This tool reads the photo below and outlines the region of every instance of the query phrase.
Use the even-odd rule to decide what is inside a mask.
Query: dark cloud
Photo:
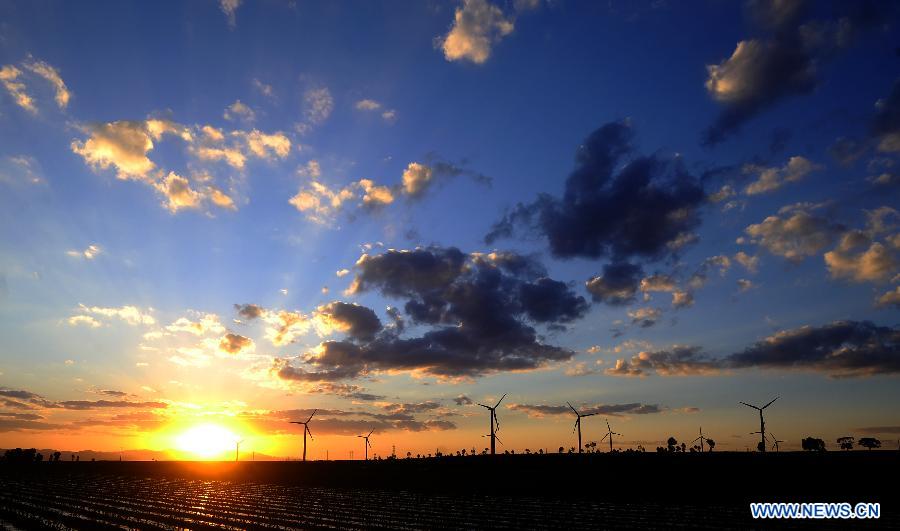
[[[357,377],[372,371],[416,371],[440,377],[475,376],[491,372],[536,369],[549,362],[569,360],[573,354],[570,350],[542,343],[531,323],[555,330],[585,314],[589,304],[565,284],[545,277],[532,278],[545,272],[533,259],[505,253],[467,255],[454,248],[429,247],[408,251],[389,250],[379,255],[364,255],[357,263],[352,292],[377,291],[386,296],[405,298],[404,310],[410,321],[419,326],[430,327],[420,337],[404,338],[396,331],[377,335],[369,340],[352,336],[353,341],[326,341],[304,358],[307,368],[299,368],[279,360],[273,368],[281,378],[302,381],[332,381]]]
[[[878,150],[885,152],[900,152],[900,81],[896,81],[887,97],[880,100],[876,103],[876,113],[873,118],[871,127],[873,136],[879,141]]]
[[[779,332],[760,341],[741,351],[722,358],[714,358],[704,353],[700,347],[680,347],[652,352],[640,352],[629,360],[619,359],[613,368],[607,369],[606,374],[620,376],[643,376],[654,372],[661,375],[700,375],[715,374],[727,370],[749,368],[806,370],[825,373],[833,377],[859,377],[883,374],[892,375],[900,373],[900,328],[879,326],[867,321],[837,321],[818,327],[807,326]]]
[[[675,347],[669,350],[663,350],[652,352],[641,352],[635,355],[628,361],[621,359],[617,360],[616,365],[606,370],[604,374],[618,376],[644,376],[653,372],[666,376],[678,376],[712,374],[720,372],[723,364],[722,360],[708,357],[702,351],[701,347]]]
[[[43,431],[48,430],[56,430],[65,428],[64,425],[55,424],[38,421],[19,419],[10,419],[0,418],[0,433],[5,432],[28,430],[39,430]]]
[[[73,410],[81,410],[115,408],[155,409],[162,409],[167,407],[168,403],[149,401],[143,402],[120,400],[99,400],[95,401],[79,400],[64,401],[56,402],[57,407]]]
[[[879,326],[867,321],[838,321],[819,327],[803,327],[777,333],[728,358],[729,365],[736,368],[753,367],[783,369],[807,369],[826,373],[838,377],[863,376],[900,373],[900,328]]]
[[[578,408],[578,411],[583,414],[593,414],[611,416],[620,416],[644,414],[653,414],[662,412],[663,410],[659,405],[653,404],[629,403],[627,404],[609,404],[583,405]],[[530,416],[539,417],[554,415],[573,415],[572,410],[566,405],[555,406],[551,405],[509,404],[509,409],[523,412]]]
[[[592,133],[577,152],[575,169],[566,180],[563,198],[542,194],[532,203],[518,205],[493,226],[485,239],[490,244],[501,238],[512,236],[520,226],[547,238],[553,255],[562,258],[582,257],[593,258],[608,257],[616,261],[626,261],[631,258],[660,259],[677,250],[700,221],[698,210],[705,200],[705,194],[697,179],[690,175],[678,159],[666,161],[654,156],[636,156],[632,143],[633,131],[627,122],[614,122],[603,126]],[[622,159],[628,156],[629,160],[621,167]]]
[[[44,419],[44,417],[38,414],[30,413],[1,412],[0,413],[0,417],[7,418],[7,419],[26,420],[31,421]]]
[[[844,166],[848,166],[857,160],[866,152],[867,146],[854,139],[842,137],[836,140],[828,149],[828,153],[839,163]]]
[[[433,401],[423,401],[425,402],[413,403],[396,403],[382,404],[381,407],[385,410],[391,413],[414,414],[432,411],[441,407],[440,403]]]
[[[331,382],[319,382],[316,386],[308,390],[307,393],[326,394],[330,394],[353,400],[368,401],[372,401],[381,400],[385,398],[384,396],[367,392],[366,389],[356,385]]]
[[[859,33],[880,23],[884,23],[893,15],[894,7],[888,2],[840,2],[835,5],[841,13],[831,19],[802,21],[804,13],[801,2],[769,1],[750,2],[750,11],[754,19],[771,30],[768,36],[740,41],[729,58],[716,65],[710,65],[706,87],[711,97],[721,104],[722,110],[715,122],[704,133],[703,144],[715,145],[737,131],[747,121],[786,98],[810,93],[818,84],[821,65],[831,59],[836,52],[849,46]]]
[[[623,305],[633,302],[635,294],[640,284],[643,274],[642,267],[626,263],[612,263],[604,266],[603,275],[589,279],[586,283],[586,288],[595,302],[602,302],[612,305]]]
[[[220,339],[219,349],[230,354],[238,354],[243,350],[251,346],[254,342],[249,338],[238,334],[228,333]]]
[[[461,394],[453,399],[456,405],[460,406],[465,405],[470,405],[474,403],[472,399],[465,395]]]
[[[258,318],[264,314],[265,310],[261,307],[255,304],[235,304],[234,306],[240,316],[248,320],[252,320]]]
[[[372,309],[356,304],[337,301],[318,308],[318,313],[327,317],[335,322],[340,330],[345,332],[352,339],[363,341],[372,340],[378,332],[382,331],[382,325],[380,320]]]
[[[310,430],[316,435],[352,435],[365,434],[372,430],[377,434],[392,431],[408,431],[412,432],[441,431],[456,429],[456,425],[452,422],[433,418],[421,419],[405,412],[377,413],[363,410],[349,411],[330,409],[318,409],[310,425]],[[313,411],[312,409],[299,409],[295,410],[275,411],[266,413],[244,412],[239,415],[242,420],[268,433],[291,433],[290,421],[308,418]]]
[[[106,389],[96,389],[95,392],[102,395],[116,397],[124,397],[129,396],[129,393],[123,391]]]

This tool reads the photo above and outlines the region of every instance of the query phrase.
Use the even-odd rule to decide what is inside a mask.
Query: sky
[[[755,449],[759,415],[739,402],[761,405],[780,397],[766,412],[766,427],[785,449],[799,449],[803,436],[900,438],[896,404],[900,396],[900,35],[896,8],[887,3],[786,1],[588,2],[534,0],[438,2],[317,2],[313,1],[75,2],[0,2],[0,447],[161,451],[178,458],[223,458],[239,438],[243,451],[296,460],[302,448],[302,422],[313,412],[309,458],[361,458],[362,435],[372,430],[373,454],[426,454],[488,447],[488,406],[499,400],[500,450],[555,450],[577,446],[570,403],[584,414],[583,441],[599,441],[611,428],[616,448],[657,448],[670,436],[691,443],[701,426],[721,451]]]

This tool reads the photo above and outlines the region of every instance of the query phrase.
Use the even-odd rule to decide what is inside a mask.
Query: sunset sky
[[[302,445],[302,421],[316,408],[308,457],[360,458],[368,431],[379,456],[488,447],[487,403],[509,394],[499,409],[501,451],[576,446],[568,402],[596,416],[584,420],[584,442],[600,440],[610,422],[620,449],[694,439],[700,426],[722,451],[755,448],[758,415],[738,401],[760,404],[782,397],[766,411],[767,427],[789,449],[799,449],[801,437],[875,436],[890,442],[900,437],[900,84],[898,12],[885,2],[578,2],[571,0],[340,2],[210,0],[183,2],[69,2],[0,0],[0,445],[75,450],[151,449],[186,458],[225,456],[239,437],[244,451],[298,459]],[[184,438],[199,428],[226,441],[213,453],[198,456]]]

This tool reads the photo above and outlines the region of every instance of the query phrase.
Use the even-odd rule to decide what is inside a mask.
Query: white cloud
[[[88,247],[81,251],[77,250],[71,250],[67,251],[66,255],[76,258],[83,258],[89,260],[93,259],[102,252],[102,248],[96,244],[89,244]]]
[[[447,35],[438,41],[447,61],[467,60],[477,64],[482,64],[490,57],[492,45],[511,33],[515,27],[512,18],[507,18],[499,8],[484,0],[464,0],[463,5],[455,10],[454,21]]]
[[[82,325],[87,326],[91,328],[96,328],[101,326],[100,322],[94,318],[88,315],[74,315],[67,319],[68,324],[72,326],[77,326]]]
[[[229,26],[233,29],[236,25],[236,12],[243,0],[219,0],[220,8],[227,18]]]
[[[27,92],[25,84],[19,79],[22,74],[21,70],[12,65],[7,65],[0,68],[0,81],[12,98],[16,105],[34,114],[37,110],[33,99]]]
[[[25,63],[25,67],[45,79],[53,85],[55,90],[55,100],[60,109],[65,109],[69,102],[71,95],[66,86],[57,69],[45,62],[33,60]]]
[[[241,120],[247,122],[251,122],[255,121],[256,117],[255,111],[239,100],[236,100],[233,104],[229,105],[224,111],[223,116],[226,120],[233,121]]]
[[[824,254],[824,259],[832,278],[843,278],[858,282],[870,281],[875,282],[889,280],[897,271],[899,265],[896,257],[882,244],[878,242],[870,242],[868,237],[856,231],[850,231],[843,236],[835,249]]]
[[[117,308],[115,307],[100,307],[94,306],[90,307],[80,304],[78,310],[82,315],[91,318],[90,314],[106,317],[114,317],[122,320],[131,325],[152,325],[156,323],[155,319],[150,313],[152,309],[145,311],[135,306],[128,305]],[[78,316],[74,316],[70,318],[70,323],[72,318],[78,318]]]
[[[755,195],[777,190],[787,183],[800,181],[813,171],[822,170],[823,166],[815,164],[801,156],[794,156],[781,168],[774,167],[768,168],[752,165],[747,165],[743,168],[744,174],[758,174],[757,180],[746,186],[744,192],[748,195]]]
[[[838,232],[839,228],[823,217],[813,215],[802,205],[795,205],[781,210],[777,216],[769,216],[761,223],[748,226],[745,230],[750,242],[762,246],[773,254],[781,256],[793,261],[801,260],[805,257],[817,254],[833,242]],[[739,243],[745,241],[741,239]]]
[[[405,193],[413,197],[421,195],[428,187],[432,183],[433,173],[432,168],[417,162],[413,162],[408,164],[402,175],[402,182]]]

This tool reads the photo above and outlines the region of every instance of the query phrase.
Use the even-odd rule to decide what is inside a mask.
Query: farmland
[[[0,522],[10,528],[143,529],[286,529],[383,528],[387,529],[562,528],[692,527],[709,528],[752,526],[747,507],[747,501],[881,501],[883,508],[881,522],[855,522],[859,524],[896,524],[896,497],[885,488],[898,469],[896,452],[811,455],[806,454],[681,456],[568,456],[477,458],[367,462],[180,463],[176,462],[126,462],[44,463],[32,467],[0,467]],[[818,521],[814,528],[841,527],[839,521]],[[753,481],[749,471],[760,473],[766,481]]]

